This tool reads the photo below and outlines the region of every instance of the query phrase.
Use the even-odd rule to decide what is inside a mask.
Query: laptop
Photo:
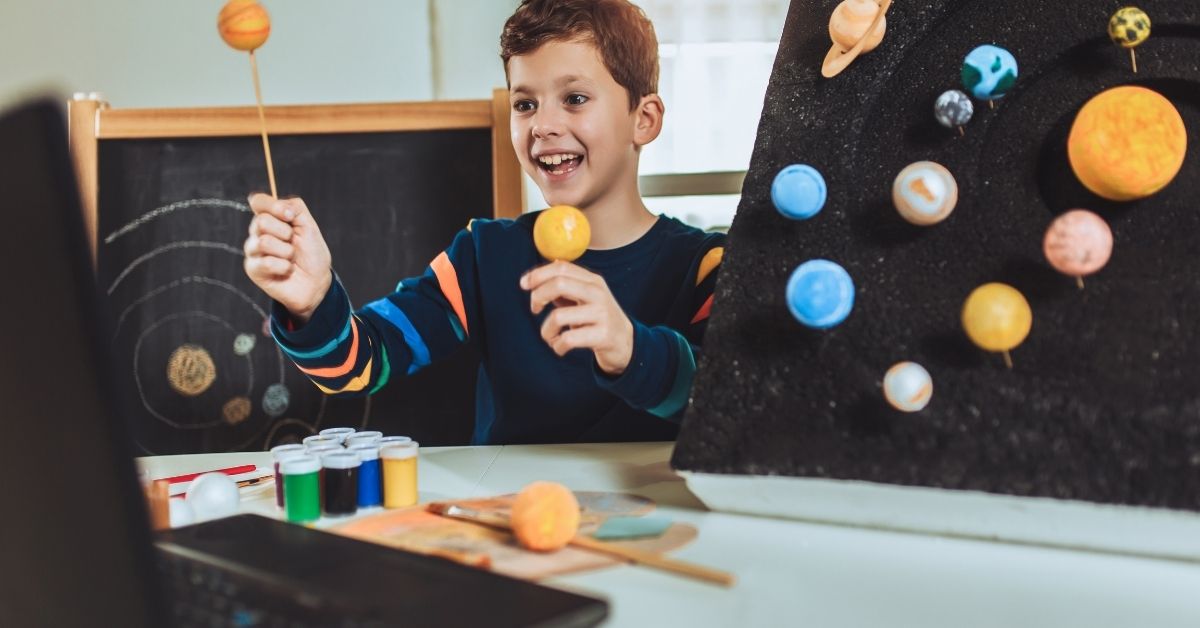
[[[62,109],[50,100],[23,105],[0,116],[0,198],[4,223],[0,230],[0,270],[5,278],[0,312],[2,420],[6,445],[0,456],[0,501],[0,626],[489,626],[592,626],[608,616],[606,602],[434,558],[370,544],[255,515],[243,515],[152,534],[135,472],[131,441],[113,394],[106,333],[69,154]]]

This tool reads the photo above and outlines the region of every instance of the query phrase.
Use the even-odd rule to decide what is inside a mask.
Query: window
[[[645,149],[640,165],[646,202],[652,211],[669,215],[703,229],[728,227],[738,204],[741,176],[748,166],[766,89],[789,4],[781,0],[642,0],[639,4],[654,23],[660,44],[660,92],[666,104],[665,126],[659,138]],[[730,180],[737,183],[729,194],[709,194],[713,190],[728,189]],[[706,194],[690,195],[686,190],[694,184]],[[656,196],[650,188],[663,188],[671,196]],[[675,178],[679,185],[668,185]]]

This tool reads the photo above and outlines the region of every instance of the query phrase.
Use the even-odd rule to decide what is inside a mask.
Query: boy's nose
[[[556,117],[547,112],[538,111],[532,125],[532,134],[535,139],[546,139],[560,136],[562,133],[562,126]]]
[[[532,128],[532,132],[535,139],[548,139],[561,135],[561,130],[557,125],[539,124],[535,124]]]

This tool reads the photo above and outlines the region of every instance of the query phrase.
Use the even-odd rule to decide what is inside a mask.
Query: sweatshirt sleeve
[[[667,325],[646,325],[633,319],[633,351],[629,365],[619,377],[610,377],[593,364],[597,384],[620,397],[632,406],[669,421],[678,422],[687,404],[703,337],[712,308],[714,290],[723,252],[723,238],[714,236],[705,240],[699,260],[687,276],[690,285],[684,285],[682,292],[689,318]]]
[[[457,235],[448,248],[437,256],[420,276],[403,280],[392,293],[352,311],[347,293],[336,275],[329,291],[306,325],[296,328],[282,305],[273,303],[270,329],[280,347],[306,376],[326,394],[352,396],[372,394],[386,384],[390,377],[408,375],[451,354],[464,345],[478,340],[471,333],[479,331],[480,321],[474,239],[468,227]]]

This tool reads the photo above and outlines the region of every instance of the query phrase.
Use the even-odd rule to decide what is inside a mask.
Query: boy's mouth
[[[545,171],[552,175],[565,175],[575,170],[583,160],[583,156],[579,154],[569,153],[546,154],[536,158],[538,165]]]

